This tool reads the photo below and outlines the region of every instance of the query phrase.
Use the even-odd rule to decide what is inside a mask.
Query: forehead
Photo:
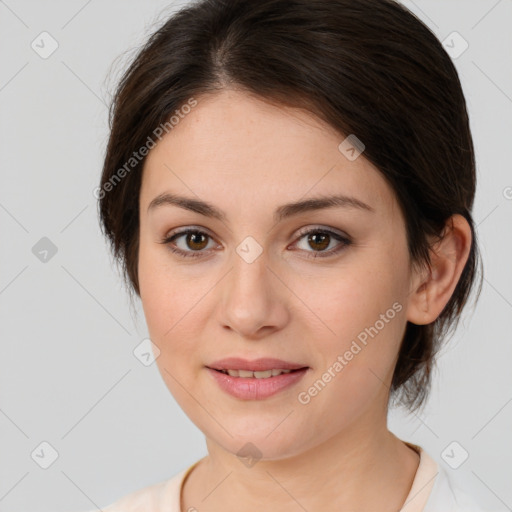
[[[248,200],[266,210],[287,200],[306,199],[310,196],[341,194],[353,196],[370,205],[382,214],[394,209],[395,201],[393,192],[379,171],[362,154],[354,160],[349,160],[337,147],[346,137],[310,113],[302,110],[276,106],[239,91],[225,90],[219,93],[196,98],[197,102],[150,151],[145,161],[140,201],[143,210],[157,194],[171,192],[211,199],[215,203],[229,204]]]

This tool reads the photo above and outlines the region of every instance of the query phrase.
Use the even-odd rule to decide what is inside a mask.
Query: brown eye
[[[185,242],[190,249],[197,250],[201,250],[205,248],[207,244],[207,235],[201,232],[190,232],[186,233]]]
[[[307,258],[327,257],[336,255],[352,243],[351,239],[338,233],[328,229],[321,229],[317,228],[307,230],[300,235],[299,240],[306,239],[306,247],[298,247],[303,252],[309,253]],[[184,258],[206,256],[210,251],[207,250],[208,242],[213,239],[208,233],[195,229],[190,228],[172,234],[160,241],[160,243],[167,245],[170,251]],[[326,250],[334,242],[338,242],[332,249]],[[297,241],[294,245],[299,245]],[[179,239],[183,242],[178,243]]]
[[[173,234],[163,239],[160,243],[167,245],[170,251],[184,257],[198,257],[204,255],[207,251],[208,241],[212,238],[206,233],[197,229],[187,229]],[[178,241],[182,241],[179,244]]]
[[[301,248],[298,242],[295,244],[303,251],[309,253],[307,257],[313,257],[311,258],[334,256],[351,244],[353,242],[347,237],[328,229],[323,229],[317,228],[304,231],[300,234],[299,243],[302,239],[306,239]],[[334,248],[326,250],[331,244],[334,241]],[[339,242],[336,246],[335,242]]]
[[[326,249],[329,245],[330,241],[330,235],[322,233],[314,233],[308,235],[308,242],[314,249],[322,251]]]

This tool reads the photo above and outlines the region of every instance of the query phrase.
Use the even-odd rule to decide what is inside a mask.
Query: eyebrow
[[[306,200],[284,204],[276,209],[274,215],[274,221],[278,222],[290,217],[303,213],[327,208],[340,207],[362,210],[375,213],[375,209],[367,204],[356,198],[344,195],[332,195],[312,198]],[[148,212],[164,205],[173,205],[202,215],[208,217],[217,219],[223,222],[227,220],[226,214],[210,203],[197,199],[177,195],[169,193],[162,193],[153,199],[150,203],[147,210]]]

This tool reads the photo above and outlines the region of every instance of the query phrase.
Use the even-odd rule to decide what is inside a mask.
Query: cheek
[[[405,276],[398,272],[401,267],[401,255],[390,251],[388,256],[360,262],[339,273],[339,277],[330,280],[329,286],[325,283],[319,283],[323,292],[317,295],[312,309],[323,322],[312,319],[324,335],[317,335],[322,357],[322,364],[328,368],[337,360],[338,356],[343,356],[348,363],[343,370],[346,374],[353,374],[353,378],[367,378],[370,368],[382,379],[393,365],[397,354],[405,325],[404,282]]]
[[[138,272],[139,280],[140,296],[148,329],[152,338],[153,342],[159,345],[158,340],[152,337],[158,338],[164,327],[163,323],[164,319],[164,310],[173,305],[168,303],[172,296],[166,283],[165,275],[162,275],[160,265],[156,264],[152,256],[150,251],[141,246],[139,253]]]
[[[322,292],[317,295],[314,309],[330,330],[330,334],[337,337],[355,336],[366,328],[371,326],[397,302],[402,302],[402,287],[387,268],[383,273],[377,269],[369,270],[365,268],[360,271],[351,267],[348,274],[340,274],[339,278],[331,277],[329,285],[324,287]]]
[[[190,366],[191,357],[194,352],[194,339],[200,338],[193,330],[195,325],[201,325],[200,320],[194,316],[197,310],[194,306],[199,300],[194,291],[196,287],[188,281],[179,279],[165,270],[165,264],[158,263],[158,256],[153,257],[142,249],[139,258],[139,279],[142,305],[150,339],[159,350],[156,364],[163,379],[168,389],[183,409],[189,413],[190,403],[190,397],[184,388],[191,389],[193,381],[191,377]]]
[[[140,294],[142,304],[147,325],[153,342],[160,347],[165,339],[173,334],[179,324],[179,319],[183,317],[190,308],[188,304],[190,300],[190,285],[176,278],[176,274],[169,266],[165,253],[161,247],[153,248],[142,243],[139,252],[139,261],[138,265]]]
[[[325,335],[316,337],[318,347],[316,351],[319,361],[314,377],[300,389],[306,393],[305,400],[310,396],[311,403],[304,410],[331,411],[334,429],[343,428],[382,398],[388,390],[405,323],[405,309],[401,303],[398,290],[392,288],[393,283],[382,281],[377,285],[377,276],[368,276],[356,282],[352,279],[344,281],[329,294],[324,296],[322,300],[323,307],[318,310],[325,323],[334,331],[335,335],[324,329]],[[323,428],[319,422],[317,428]]]
[[[169,257],[161,247],[145,247],[141,244],[139,255],[139,281],[143,311],[151,340],[158,348],[160,352],[157,362],[163,376],[167,380],[170,387],[174,388],[173,379],[163,372],[164,368],[181,380],[185,377],[185,369],[190,366],[191,358],[198,342],[202,338],[201,333],[206,320],[204,309],[206,291],[214,285],[205,283],[205,278],[196,272],[195,277],[183,267],[171,266]]]

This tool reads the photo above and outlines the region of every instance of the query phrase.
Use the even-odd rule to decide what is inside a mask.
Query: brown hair
[[[342,134],[355,134],[365,145],[364,156],[378,168],[394,191],[405,218],[408,244],[412,264],[430,266],[428,237],[441,237],[447,219],[455,213],[464,216],[471,228],[473,239],[468,259],[454,293],[436,321],[425,326],[407,323],[392,381],[390,396],[412,412],[423,405],[429,392],[434,358],[444,338],[455,328],[472,289],[480,259],[471,212],[476,184],[474,151],[465,100],[456,68],[440,42],[425,24],[403,6],[392,0],[200,0],[182,8],[151,35],[123,76],[114,95],[110,113],[110,131],[99,191],[99,212],[103,231],[109,240],[115,260],[121,264],[128,288],[139,295],[138,277],[139,203],[143,158],[132,162],[132,170],[125,166],[136,150],[148,144],[156,130],[192,98],[229,88],[236,88],[275,104],[304,109],[333,126]]]

